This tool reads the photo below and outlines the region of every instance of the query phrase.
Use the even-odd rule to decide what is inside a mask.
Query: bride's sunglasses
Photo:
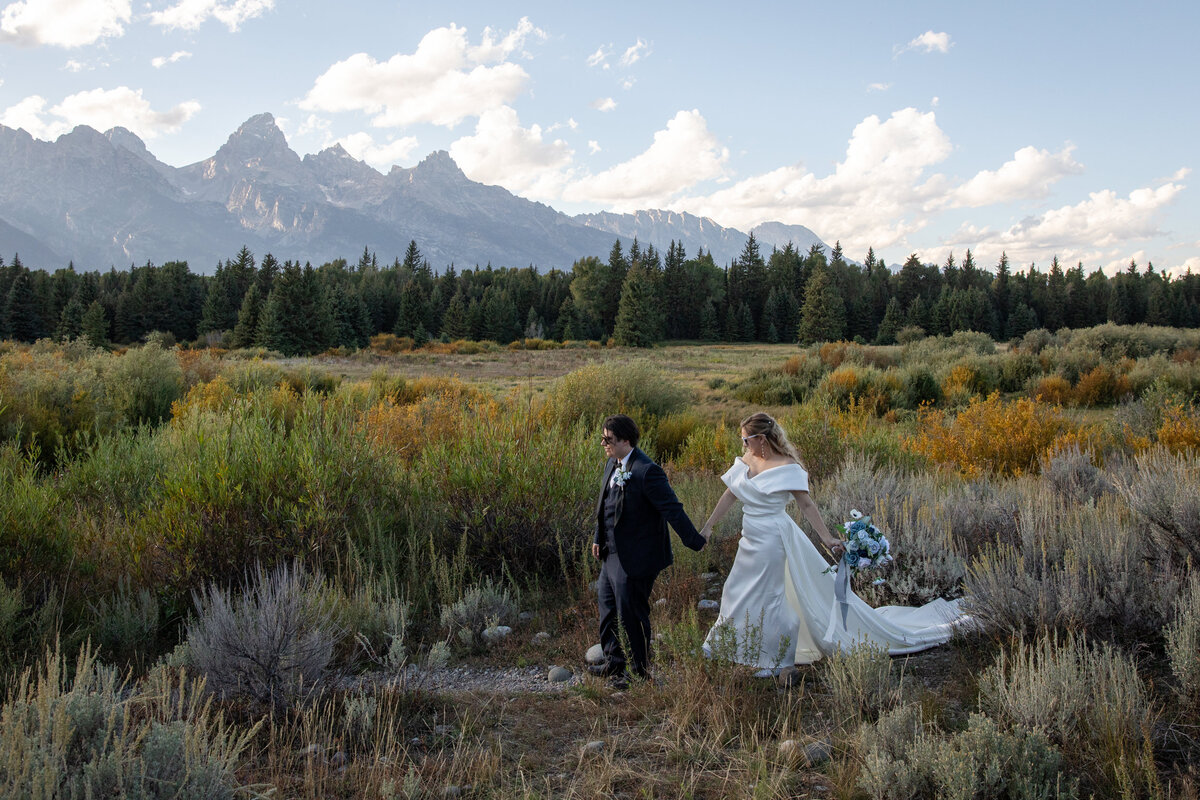
[[[749,436],[744,436],[740,438],[744,446],[748,446],[752,439],[760,437],[765,435],[760,433]]]

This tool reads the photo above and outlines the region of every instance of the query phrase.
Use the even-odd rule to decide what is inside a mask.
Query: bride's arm
[[[728,488],[718,502],[713,511],[701,530],[700,534],[707,540],[711,538],[713,527],[722,519],[732,506],[736,500],[735,496]]]
[[[834,555],[839,557],[844,550],[842,542],[831,535],[822,518],[816,505],[807,491],[793,491],[792,494],[795,499],[799,510],[804,519],[808,521],[820,539],[830,550]]]

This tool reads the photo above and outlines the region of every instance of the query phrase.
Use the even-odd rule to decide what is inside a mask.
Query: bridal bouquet
[[[870,516],[865,516],[855,508],[850,511],[850,520],[842,524],[840,528],[846,537],[845,546],[845,554],[840,562],[848,565],[852,576],[860,571],[884,566],[893,560],[888,539],[878,527],[872,524]],[[833,565],[826,569],[825,573],[837,571],[839,565]],[[880,578],[874,583],[882,583],[884,579]]]

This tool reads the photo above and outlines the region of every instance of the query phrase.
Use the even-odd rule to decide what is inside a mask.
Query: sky
[[[1200,155],[1200,90],[1194,53],[1200,4],[1183,2],[759,2],[632,3],[498,2],[409,3],[366,0],[0,0],[0,123],[50,141],[80,124],[131,129],[160,160],[178,167],[206,159],[250,116],[270,111],[298,154],[315,153],[336,143],[381,171],[414,165],[434,150],[447,150],[469,177],[570,213],[656,208],[689,212],[744,231],[767,220],[805,226],[858,261],[871,249],[895,267],[914,252],[927,264],[973,252],[977,265],[992,269],[1004,252],[1016,269],[1052,260],[1113,273],[1134,261],[1173,273],[1200,271],[1200,191],[1192,174]]]

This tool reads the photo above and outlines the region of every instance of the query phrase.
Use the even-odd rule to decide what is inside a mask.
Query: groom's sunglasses
[[[609,445],[613,444],[615,440],[612,436],[602,435],[600,438],[601,443],[604,445]]]

